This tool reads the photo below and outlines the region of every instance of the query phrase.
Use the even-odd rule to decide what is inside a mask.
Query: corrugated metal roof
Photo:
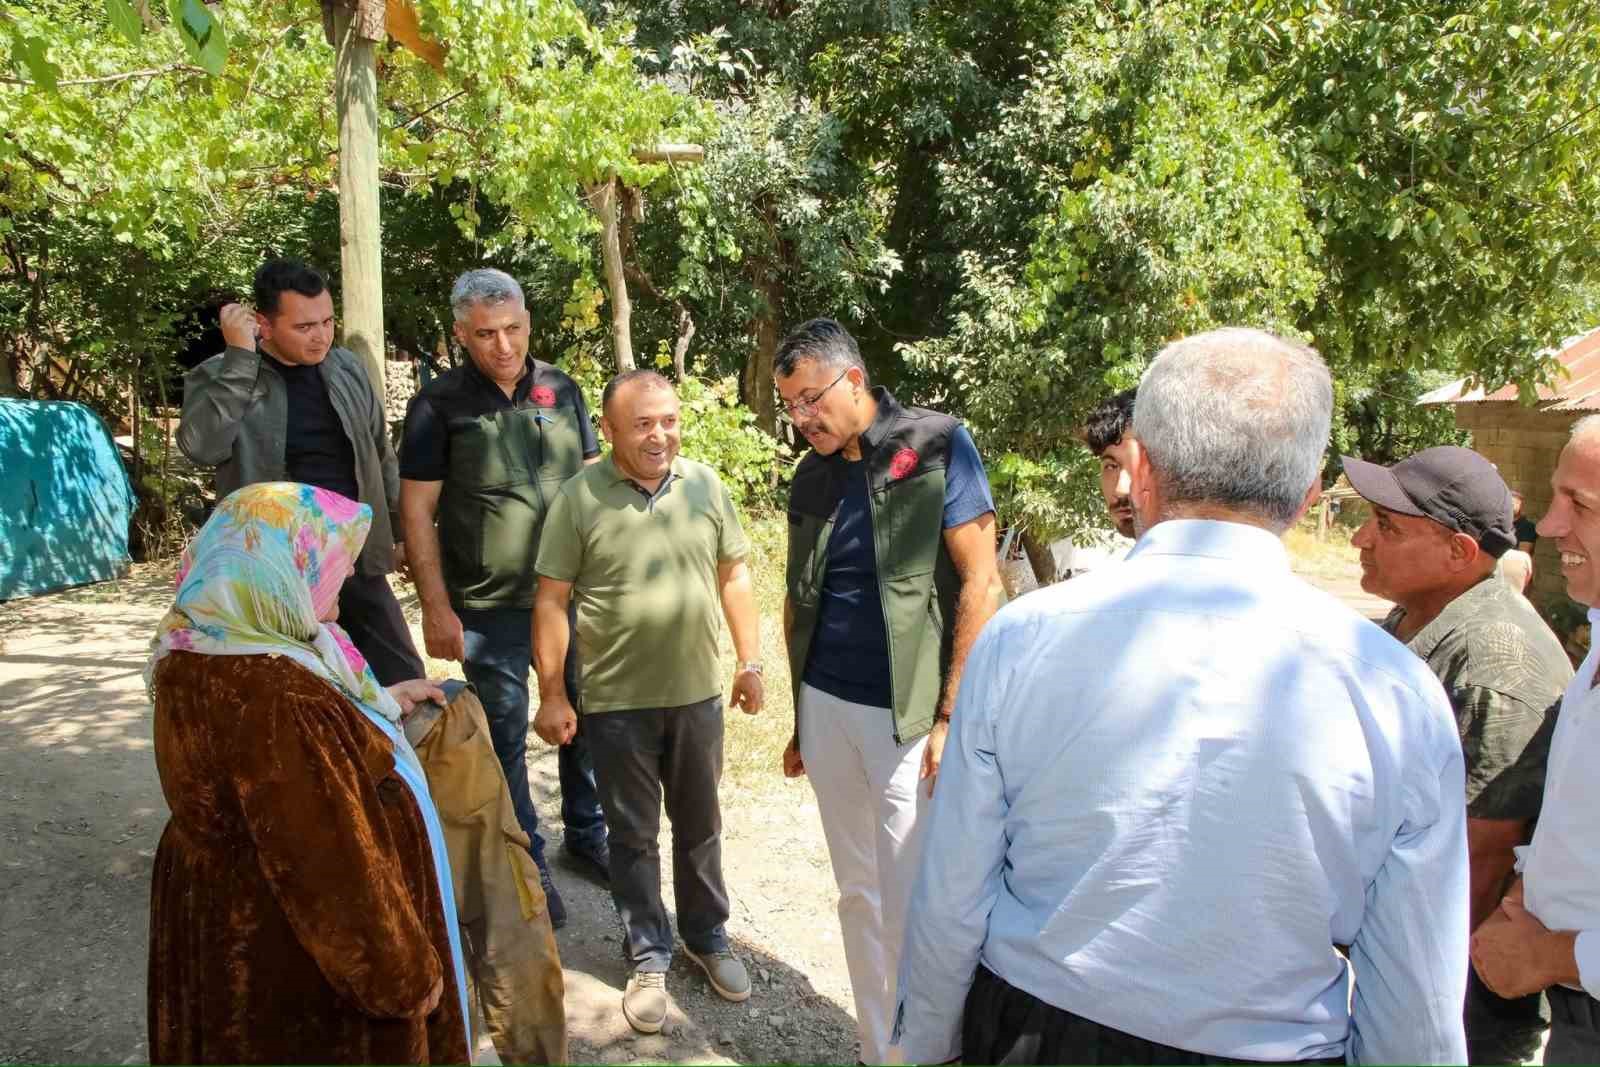
[[[1547,411],[1600,411],[1600,327],[1566,342],[1555,356],[1561,367],[1555,387],[1541,386],[1538,391],[1538,408]],[[1481,387],[1467,388],[1467,379],[1463,378],[1418,397],[1416,402],[1420,405],[1518,401],[1518,390],[1514,383],[1487,394]]]

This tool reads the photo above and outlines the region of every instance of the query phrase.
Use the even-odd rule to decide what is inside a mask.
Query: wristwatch
[[[762,665],[760,661],[740,662],[737,669],[737,673],[750,672],[758,674],[762,674]]]

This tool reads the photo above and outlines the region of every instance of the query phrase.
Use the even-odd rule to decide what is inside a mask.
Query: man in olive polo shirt
[[[638,1032],[659,1032],[667,1010],[665,979],[673,951],[672,929],[661,898],[658,838],[663,799],[673,827],[673,872],[678,922],[688,953],[705,971],[715,991],[730,1002],[748,999],[751,987],[744,965],[731,954],[724,927],[730,911],[721,867],[719,785],[724,749],[718,614],[726,616],[738,662],[731,703],[753,715],[763,703],[758,620],[746,558],[748,547],[728,492],[711,468],[679,456],[679,403],[671,384],[651,370],[619,374],[603,391],[601,427],[613,451],[563,485],[552,501],[539,548],[535,638],[541,700],[534,728],[548,743],[569,744],[578,726],[561,668],[572,638],[567,605],[576,598],[576,642],[584,673],[580,706],[610,834],[611,886],[634,969],[621,1002],[625,1018]]]
[[[1515,542],[1510,492],[1490,461],[1470,450],[1451,446],[1427,449],[1389,468],[1347,457],[1343,466],[1353,488],[1373,505],[1374,514],[1351,539],[1361,552],[1364,590],[1397,602],[1383,626],[1427,663],[1443,684],[1456,715],[1465,757],[1472,928],[1492,916],[1513,876],[1514,847],[1527,843],[1542,806],[1547,759],[1559,701],[1573,673],[1560,643],[1525,598],[1496,576],[1496,562]],[[1550,1018],[1541,993],[1508,1000],[1493,994],[1474,973],[1469,976],[1464,1017],[1470,1063],[1518,1063],[1535,1054]]]

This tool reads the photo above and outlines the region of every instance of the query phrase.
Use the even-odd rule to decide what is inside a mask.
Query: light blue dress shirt
[[[1170,520],[1148,530],[1125,561],[1017,600],[986,625],[967,662],[935,795],[903,950],[895,1034],[908,1062],[940,1062],[959,1055],[963,1004],[979,962],[1007,982],[1055,1006],[1148,1040],[1212,1055],[1263,1061],[1347,1056],[1350,1062],[1465,1063],[1462,1009],[1468,961],[1468,873],[1462,750],[1447,695],[1424,663],[1378,627],[1292,575],[1282,543],[1262,528],[1216,521]]]

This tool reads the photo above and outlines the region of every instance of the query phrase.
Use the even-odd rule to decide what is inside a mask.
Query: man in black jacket
[[[335,325],[332,299],[323,275],[298,260],[276,258],[261,265],[253,280],[254,309],[233,302],[220,310],[225,351],[203,362],[186,376],[182,417],[177,436],[178,447],[195,463],[216,467],[215,484],[219,498],[246,484],[286,480],[315,485],[369,505],[373,513],[372,527],[355,569],[340,591],[340,623],[384,685],[425,676],[425,670],[386,575],[404,564],[403,546],[397,542],[399,481],[396,459],[387,433],[382,400],[358,357],[334,343]]]

